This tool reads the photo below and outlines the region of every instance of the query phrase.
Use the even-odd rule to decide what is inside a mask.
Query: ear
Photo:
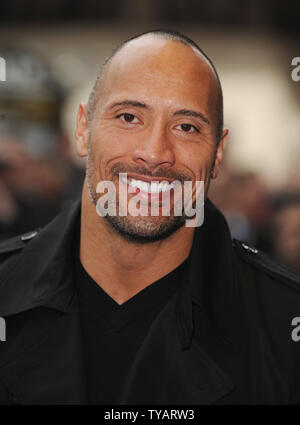
[[[218,168],[220,164],[221,164],[223,160],[224,150],[226,146],[227,140],[228,135],[229,131],[228,129],[224,129],[216,151],[215,159],[214,164],[211,175],[211,176],[214,180],[217,176],[218,172]]]
[[[87,105],[85,104],[80,104],[78,110],[77,116],[76,133],[76,144],[77,152],[79,156],[83,157],[87,156],[88,152],[88,146],[89,138],[88,134],[89,128],[89,120],[88,116]]]

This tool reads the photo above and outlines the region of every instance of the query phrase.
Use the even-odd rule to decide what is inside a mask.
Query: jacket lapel
[[[139,351],[127,378],[119,399],[119,404],[169,404],[180,405],[189,404],[200,405],[213,403],[230,392],[234,387],[229,378],[198,344],[195,339],[192,339],[190,346],[184,349],[181,343],[174,315],[174,309],[176,305],[176,296],[168,304],[156,319]]]

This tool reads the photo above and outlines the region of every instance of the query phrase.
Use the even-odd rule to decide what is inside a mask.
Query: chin
[[[108,215],[104,217],[107,223],[121,236],[128,241],[141,244],[149,243],[165,239],[174,233],[186,223],[182,216],[174,217],[156,217],[155,222],[153,218],[145,217],[130,217],[108,216]]]

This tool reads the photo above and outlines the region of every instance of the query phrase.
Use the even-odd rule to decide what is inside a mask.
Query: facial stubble
[[[150,216],[133,216],[128,213],[125,217],[118,214],[118,205],[119,201],[117,196],[117,202],[116,209],[117,215],[106,215],[98,219],[104,219],[108,226],[124,238],[129,241],[141,244],[149,243],[167,238],[183,226],[185,222],[185,218],[183,214],[179,216],[169,215],[171,216]],[[89,142],[88,149],[88,153],[86,171],[86,176],[88,192],[91,201],[96,207],[98,199],[101,195],[97,194],[96,189],[98,183],[97,179],[97,175],[92,146],[91,142]]]

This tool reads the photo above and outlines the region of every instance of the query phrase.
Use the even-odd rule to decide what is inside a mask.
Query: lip
[[[156,182],[160,182],[165,181],[169,183],[171,183],[175,180],[172,179],[159,177],[151,177],[142,175],[127,173],[127,178],[129,179],[133,179],[143,181],[147,183]]]

